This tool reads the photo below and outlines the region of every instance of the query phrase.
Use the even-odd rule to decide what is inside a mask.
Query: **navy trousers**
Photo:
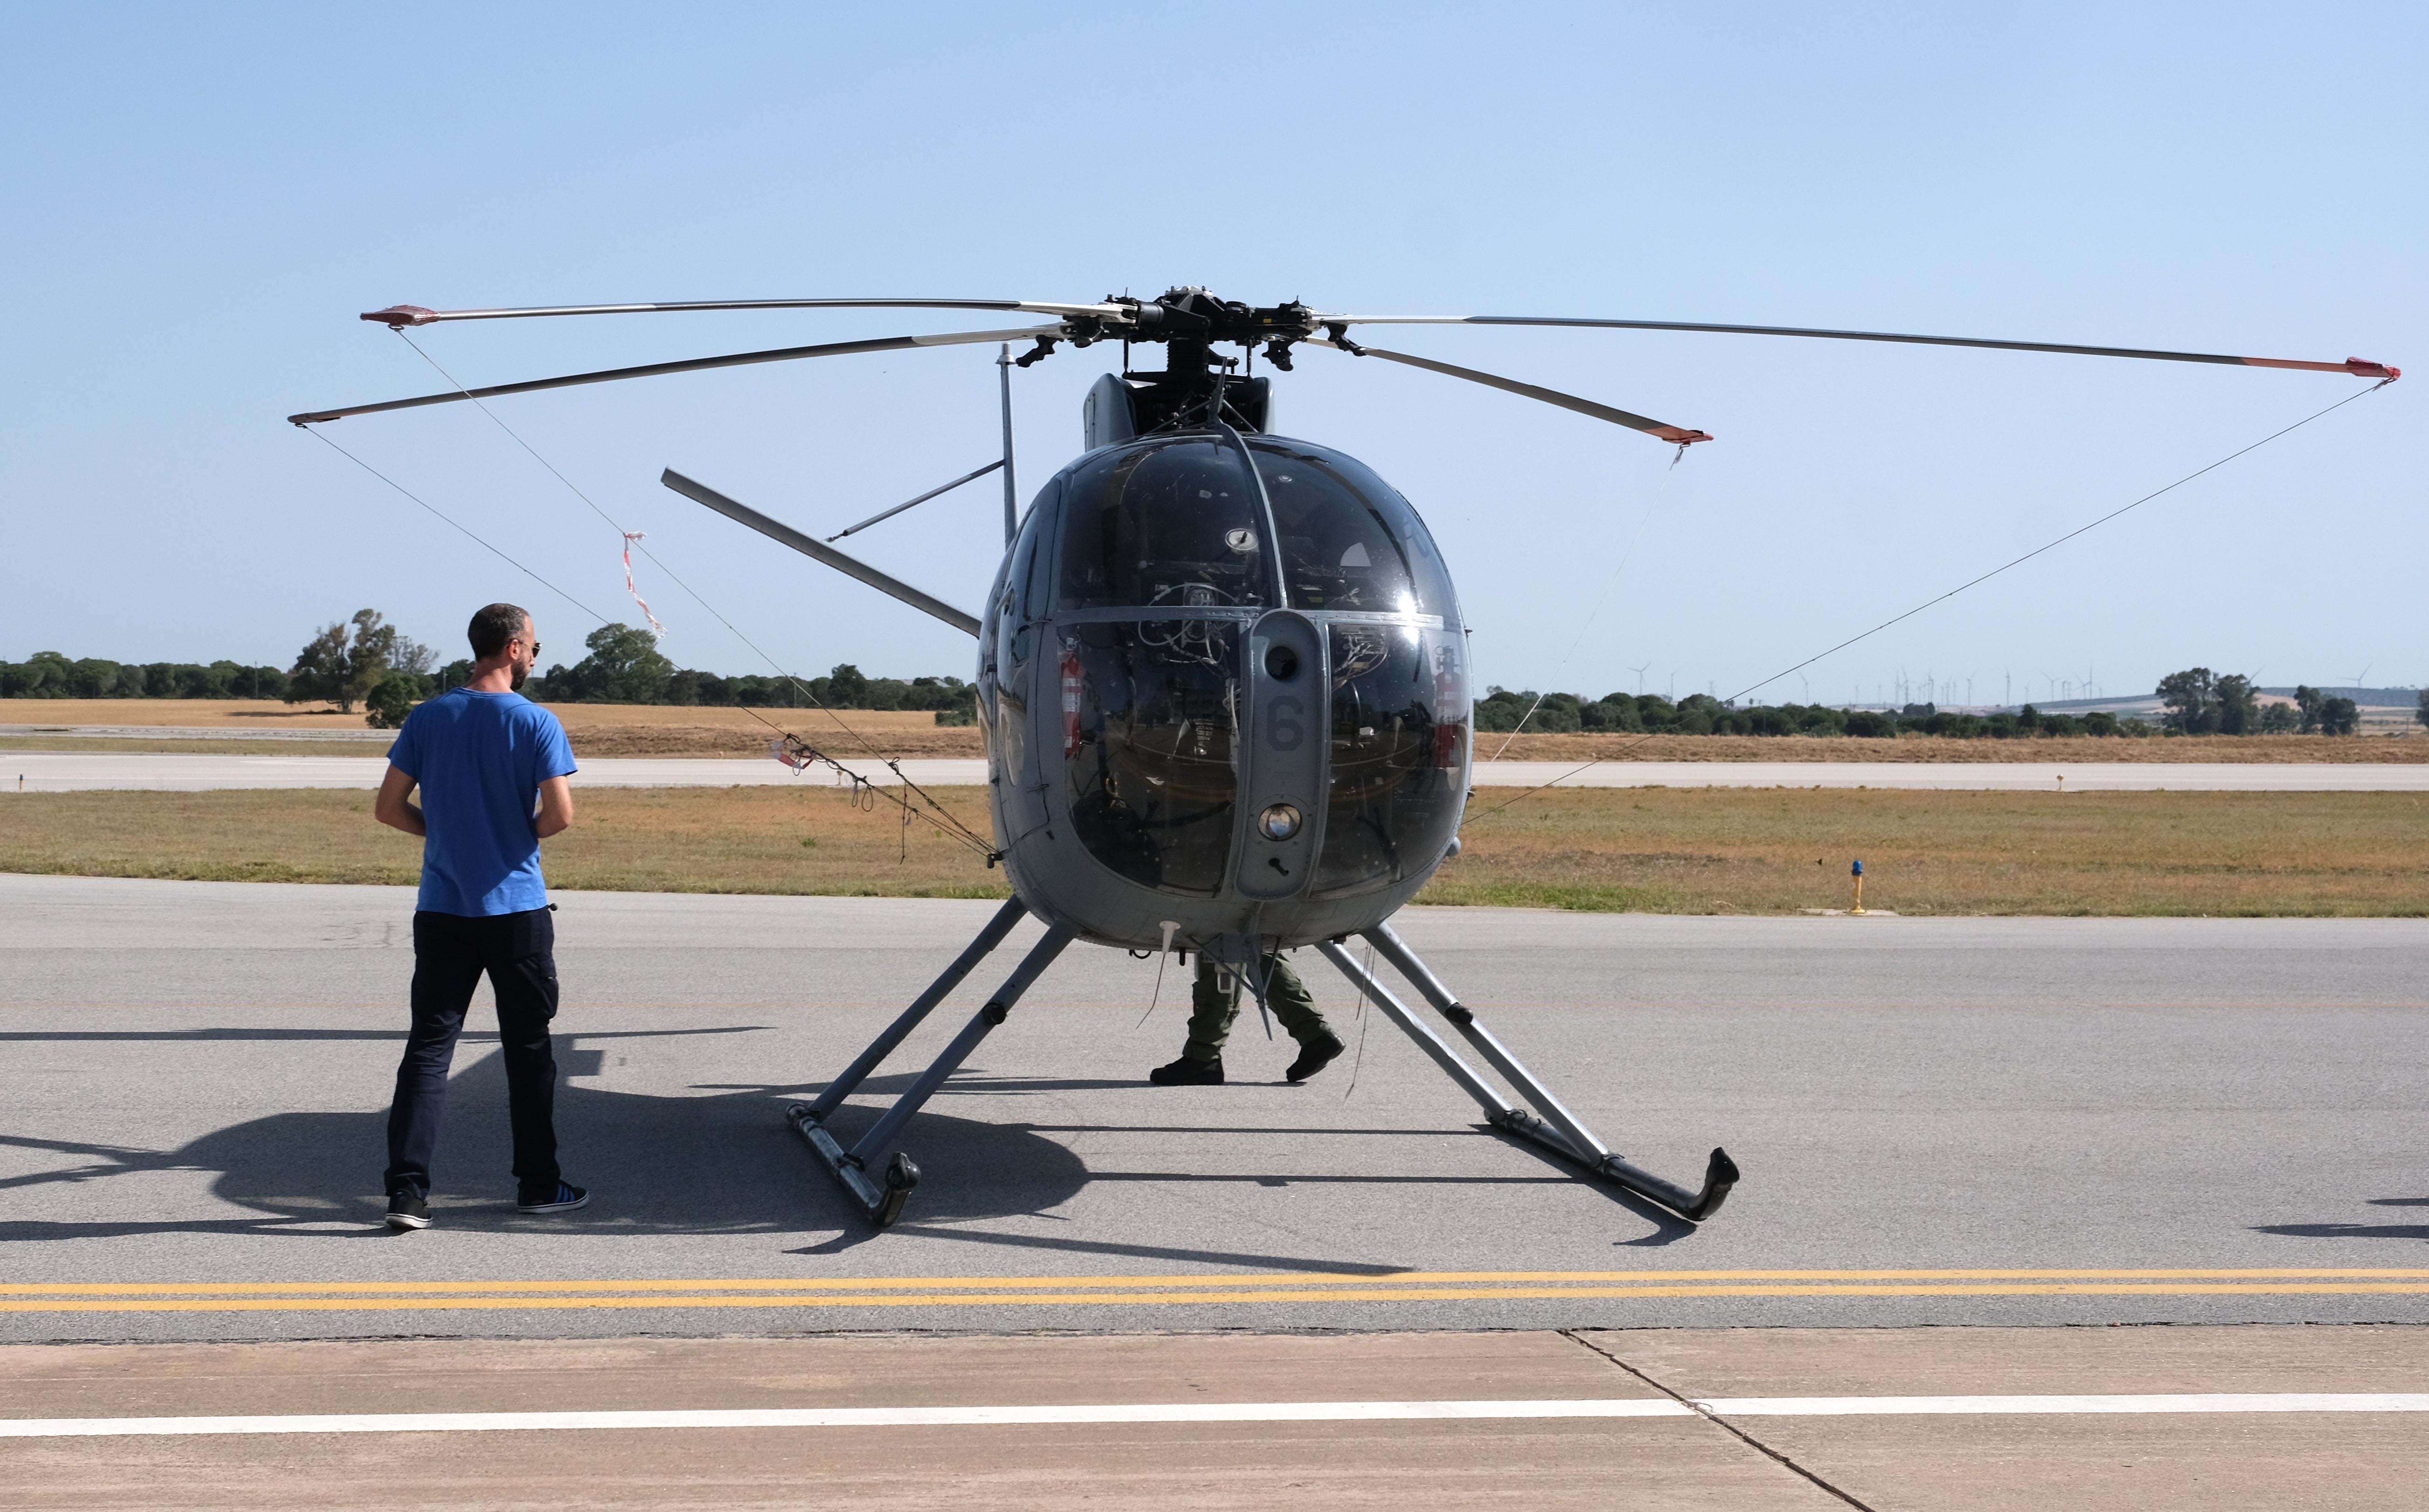
[[[411,990],[411,1030],[397,1074],[388,1129],[387,1192],[427,1194],[453,1053],[478,981],[486,971],[494,988],[512,1126],[513,1168],[520,1198],[553,1193],[560,1178],[552,1117],[556,1074],[549,1026],[558,1008],[559,987],[553,957],[553,914],[544,909],[503,915],[468,916],[419,911],[414,917],[415,971]]]

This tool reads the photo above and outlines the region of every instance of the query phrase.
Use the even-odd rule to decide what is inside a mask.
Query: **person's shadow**
[[[713,1089],[697,1095],[653,1095],[595,1086],[612,1033],[560,1036],[555,1121],[567,1177],[601,1193],[582,1224],[586,1234],[698,1234],[860,1227],[857,1212],[834,1191],[781,1115],[787,1096],[814,1096],[819,1084]],[[212,1194],[259,1216],[81,1222],[0,1219],[0,1242],[166,1233],[370,1234],[380,1226],[387,1109],[278,1113],[230,1126],[171,1151],[25,1138],[0,1138],[0,1142],[83,1157],[83,1163],[0,1181],[0,1189],[101,1180],[144,1171],[215,1171]],[[953,1159],[931,1162],[917,1197],[924,1219],[950,1222],[1041,1211],[1068,1201],[1087,1180],[1084,1165],[1066,1146],[1017,1125],[954,1117],[931,1104],[912,1127],[917,1145],[952,1150]],[[433,1175],[451,1229],[509,1229],[539,1222],[515,1213],[504,1063],[493,1035],[467,1034],[459,1049]],[[393,1033],[335,1030],[210,1030],[158,1038],[401,1039]],[[950,1083],[943,1095],[1044,1091],[1049,1083],[1000,1081],[974,1075]],[[876,1113],[855,1109],[837,1114],[836,1126],[846,1137]],[[899,1093],[911,1076],[870,1077],[868,1093]],[[752,1027],[671,1032],[747,1034]]]

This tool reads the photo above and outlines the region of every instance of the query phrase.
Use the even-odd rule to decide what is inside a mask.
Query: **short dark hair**
[[[470,644],[476,659],[486,660],[501,654],[511,640],[522,636],[529,617],[527,611],[513,603],[496,602],[486,606],[475,613],[467,628]]]

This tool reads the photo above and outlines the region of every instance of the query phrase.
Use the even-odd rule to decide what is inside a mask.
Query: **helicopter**
[[[2360,358],[2318,362],[2073,344],[1740,324],[1529,316],[1370,316],[1324,313],[1298,302],[1257,307],[1189,287],[1086,304],[923,298],[756,300],[451,310],[399,304],[360,315],[396,330],[453,320],[648,313],[895,308],[1010,312],[1049,319],[1030,327],[823,343],[625,368],[291,415],[298,427],[413,407],[744,365],[951,345],[1000,344],[1005,456],[913,504],[1000,468],[1004,475],[1005,552],[979,614],[964,610],[691,478],[667,468],[665,486],[974,636],[994,844],[1013,895],[953,961],[812,1101],[790,1106],[785,1116],[874,1227],[894,1224],[921,1178],[917,1162],[894,1145],[903,1127],[1074,942],[1145,953],[1198,952],[1264,1006],[1268,962],[1281,950],[1312,945],[1480,1106],[1487,1124],[1694,1224],[1716,1213],[1741,1174],[1718,1146],[1694,1187],[1668,1180],[1614,1154],[1406,945],[1389,921],[1456,852],[1472,767],[1468,637],[1446,563],[1413,505],[1356,457],[1274,431],[1273,379],[1240,370],[1257,355],[1286,374],[1300,346],[1405,365],[1559,406],[1686,449],[1711,436],[1536,385],[1360,342],[1352,329],[1379,325],[1490,325],[1703,333],[1933,345],[2298,370],[2394,381],[2401,370]],[[1118,339],[1124,364],[1098,379],[1082,402],[1083,448],[1018,511],[1011,452],[1010,369]],[[827,1124],[873,1071],[1029,916],[1046,929],[992,995],[890,1108],[847,1147]],[[1365,940],[1518,1098],[1502,1092],[1350,953],[1351,936]],[[1162,370],[1132,370],[1129,357],[1142,344],[1166,349]]]

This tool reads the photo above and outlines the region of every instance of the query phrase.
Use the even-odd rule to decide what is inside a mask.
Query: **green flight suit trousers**
[[[1184,1055],[1200,1063],[1218,1061],[1243,1001],[1242,984],[1218,973],[1213,961],[1201,952],[1198,956]],[[1276,951],[1265,956],[1263,965],[1266,975],[1268,1007],[1293,1039],[1302,1044],[1330,1032],[1327,1021],[1315,1008],[1311,994],[1290,964]]]

